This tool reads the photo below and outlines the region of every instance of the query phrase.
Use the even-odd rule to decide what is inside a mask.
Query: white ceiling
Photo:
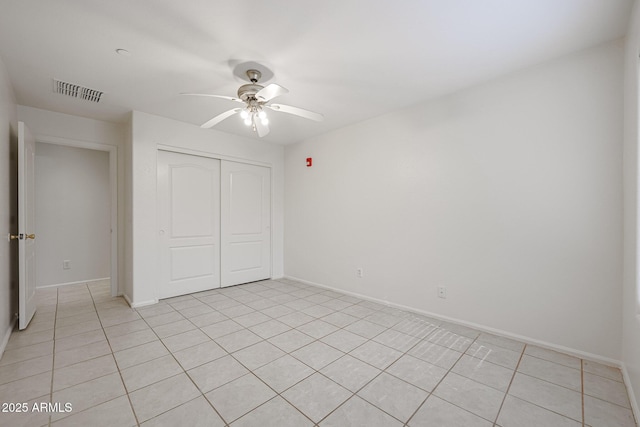
[[[292,143],[492,79],[509,72],[624,36],[633,0],[326,0],[313,2],[302,0],[1,0],[0,5],[0,54],[7,68],[19,104],[108,121],[123,121],[132,109],[200,125],[216,115],[238,105],[223,99],[179,96],[180,92],[202,92],[234,96],[241,81],[232,74],[235,64],[255,60],[275,72],[272,81],[291,90],[275,101],[323,113],[326,121],[318,123],[282,113],[270,113],[271,132],[264,140],[282,144]],[[53,93],[53,77],[106,92],[99,105]],[[234,116],[215,127],[221,131],[258,138]],[[115,53],[119,47],[131,51],[130,58]]]

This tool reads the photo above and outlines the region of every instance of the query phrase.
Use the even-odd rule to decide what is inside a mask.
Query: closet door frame
[[[273,180],[273,171],[272,164],[267,162],[263,162],[215,153],[207,152],[180,147],[171,146],[162,144],[156,145],[156,153],[163,151],[215,159],[222,161],[227,161],[265,167],[269,169],[270,177],[270,204],[269,213],[270,219],[269,224],[270,234],[270,278],[273,278],[273,261],[274,263],[273,248],[274,243],[273,234],[273,211],[274,203]],[[157,239],[155,247],[157,252],[156,259],[161,260],[161,250],[159,233],[156,233]],[[159,298],[159,289],[156,285],[155,295],[156,293],[156,302]],[[161,279],[160,274],[160,270],[157,271],[157,284]],[[158,204],[158,195],[156,190],[156,207]],[[161,213],[157,211],[157,216]],[[157,159],[156,166],[157,168]]]

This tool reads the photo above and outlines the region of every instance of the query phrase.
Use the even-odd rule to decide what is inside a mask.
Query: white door
[[[160,257],[159,269],[160,273],[159,298],[166,298],[220,287],[220,160],[163,151],[158,151],[158,197]]]
[[[35,260],[35,177],[34,169],[35,163],[35,139],[23,122],[18,122],[18,219],[19,263],[19,330],[25,329],[33,317],[36,311]]]
[[[222,233],[221,250],[222,286],[228,286],[271,278],[271,202],[270,168],[227,161],[222,161],[221,186],[221,217]]]

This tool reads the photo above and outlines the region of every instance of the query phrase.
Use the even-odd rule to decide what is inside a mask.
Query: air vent
[[[104,92],[75,84],[54,79],[54,92],[57,93],[81,99],[92,102],[99,102]]]

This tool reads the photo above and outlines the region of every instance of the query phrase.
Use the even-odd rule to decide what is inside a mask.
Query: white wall
[[[6,237],[9,233],[17,234],[17,206],[16,202],[17,174],[16,140],[17,128],[17,110],[13,90],[2,58],[0,58],[0,358],[8,340],[11,330],[13,314],[17,309],[17,270],[17,242],[7,242]]]
[[[123,293],[124,259],[124,241],[125,187],[125,181],[124,177],[125,165],[124,157],[127,134],[129,128],[128,124],[120,124],[85,118],[19,105],[18,110],[18,118],[29,126],[37,141],[58,141],[62,143],[87,143],[94,144],[99,147],[117,147],[117,179],[118,197],[117,201],[118,221],[118,275],[119,293]]]
[[[619,41],[558,59],[452,95],[383,116],[285,148],[285,275],[386,301],[600,357],[619,360],[621,344],[622,219],[622,49]],[[437,299],[436,286],[447,286],[447,299]],[[305,167],[305,157],[313,157],[314,167]],[[356,279],[356,268],[364,268],[364,278]]]
[[[627,37],[625,56],[625,74],[624,91],[625,95],[624,158],[624,277],[623,298],[623,330],[622,361],[629,376],[625,380],[631,388],[630,397],[634,406],[636,417],[640,416],[640,286],[638,278],[638,208],[638,142],[640,135],[638,131],[639,125],[639,86],[640,72],[638,64],[640,49],[640,5],[636,1],[630,21]]]
[[[181,148],[214,155],[231,160],[257,162],[270,165],[272,170],[272,277],[279,277],[283,276],[283,190],[284,186],[283,163],[283,147],[256,139],[239,137],[210,129],[202,129],[197,126],[140,112],[132,112],[132,133],[130,151],[131,161],[127,163],[131,178],[132,192],[130,196],[131,206],[127,214],[130,221],[126,245],[130,245],[132,254],[131,274],[124,288],[132,290],[132,294],[127,296],[134,306],[157,302],[158,242],[156,211],[157,149],[159,145]]]
[[[38,287],[88,281],[110,277],[111,225],[111,196],[109,174],[109,152],[44,143],[36,143],[35,180],[36,197],[35,232],[37,236],[36,243],[36,283]],[[63,260],[70,260],[70,269],[63,269]]]

